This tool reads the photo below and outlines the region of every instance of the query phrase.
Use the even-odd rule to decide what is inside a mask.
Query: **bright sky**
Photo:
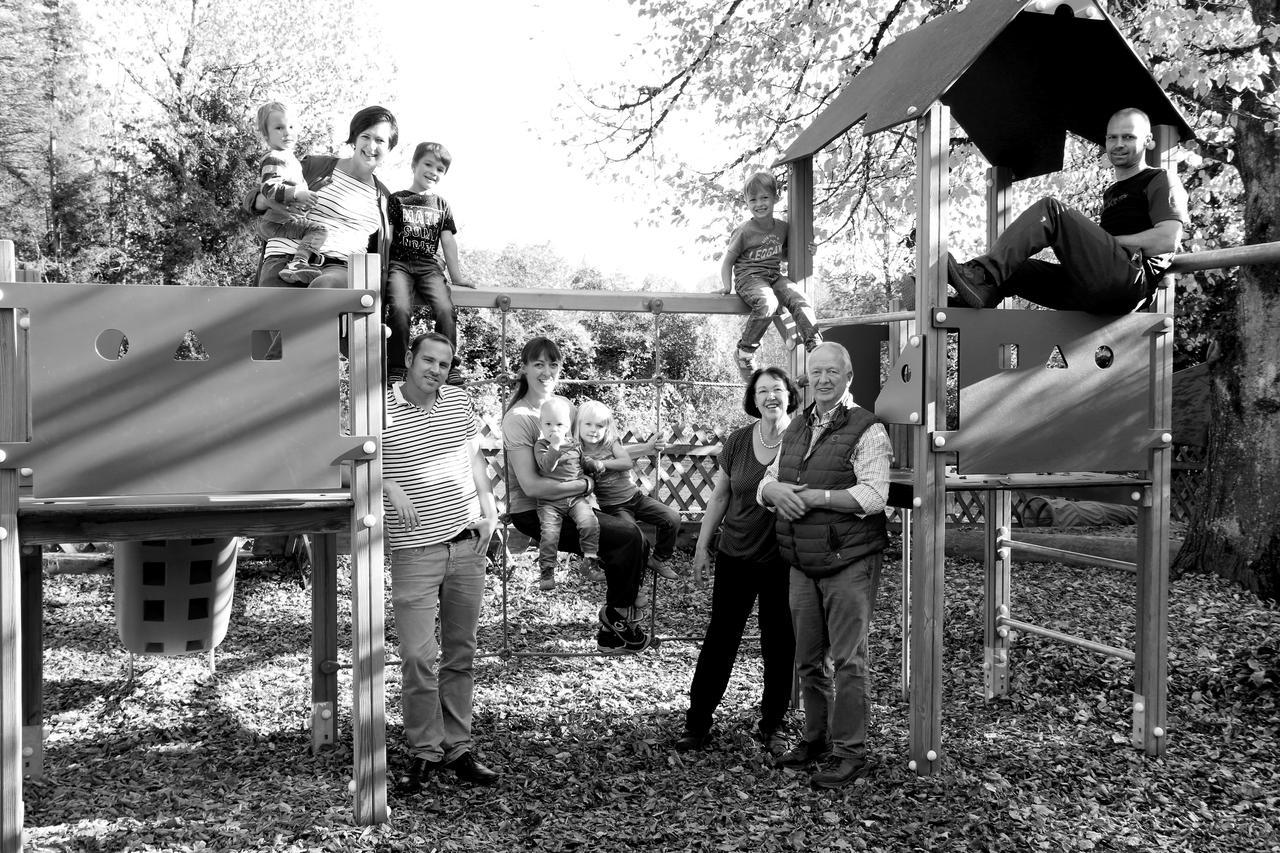
[[[455,159],[439,190],[455,210],[460,247],[498,250],[509,244],[526,245],[548,243],[571,264],[588,263],[607,273],[622,272],[639,283],[648,274],[671,276],[679,289],[694,289],[706,276],[718,276],[718,264],[709,257],[714,247],[694,247],[696,234],[635,224],[646,208],[634,187],[629,190],[588,174],[585,156],[572,163],[573,151],[555,143],[564,133],[553,117],[562,84],[613,79],[615,70],[647,30],[624,0],[487,0],[479,3],[449,2],[420,7],[395,0],[375,0],[374,6],[388,32],[386,45],[396,61],[405,85],[394,102],[406,161],[416,143],[429,139],[445,143]],[[392,190],[407,187],[411,180],[407,164],[380,169],[380,175]]]

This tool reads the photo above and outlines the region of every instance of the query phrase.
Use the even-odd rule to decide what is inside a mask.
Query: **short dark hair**
[[[744,395],[743,408],[748,415],[757,418],[761,418],[761,413],[755,401],[755,386],[762,375],[768,375],[783,382],[788,395],[787,414],[793,413],[799,406],[801,393],[798,386],[783,368],[771,365],[755,370],[747,382]]]
[[[428,141],[417,144],[411,162],[411,166],[415,166],[428,154],[434,154],[444,166],[447,172],[451,165],[452,158],[451,154],[442,143]]]
[[[429,342],[442,343],[450,348],[451,356],[456,354],[456,349],[452,341],[446,336],[440,333],[433,331],[429,331],[418,335],[413,338],[409,347],[409,352],[416,356],[422,344]]]
[[[391,125],[391,133],[389,141],[390,148],[394,149],[398,142],[398,124],[393,114],[387,108],[375,105],[366,107],[358,111],[351,119],[347,144],[354,145],[358,136],[367,129],[377,124],[385,121]]]

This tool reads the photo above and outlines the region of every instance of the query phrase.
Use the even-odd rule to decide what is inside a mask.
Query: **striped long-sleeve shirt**
[[[261,160],[259,164],[261,186],[260,191],[265,198],[283,204],[292,202],[298,187],[306,187],[301,164],[297,157],[290,150],[270,150]]]

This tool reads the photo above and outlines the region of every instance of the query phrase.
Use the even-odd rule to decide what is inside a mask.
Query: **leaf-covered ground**
[[[1169,749],[1156,761],[1129,748],[1131,679],[1128,665],[1029,637],[1018,638],[1012,657],[1012,699],[992,704],[982,700],[981,566],[962,562],[947,566],[945,771],[920,779],[906,769],[906,704],[898,691],[899,593],[896,559],[886,566],[874,631],[873,748],[881,761],[875,776],[837,794],[812,791],[805,775],[771,768],[749,733],[758,696],[760,658],[754,640],[745,643],[708,752],[689,755],[674,752],[698,646],[675,639],[634,658],[487,656],[478,666],[475,732],[481,759],[505,774],[495,789],[464,787],[448,776],[412,800],[390,795],[391,823],[361,828],[351,823],[349,709],[342,709],[342,744],[318,756],[308,752],[310,597],[295,574],[272,563],[243,560],[233,622],[211,678],[204,657],[137,659],[133,681],[115,634],[110,574],[52,575],[46,579],[46,776],[25,782],[28,851],[570,850],[575,851],[726,850],[1153,850],[1214,851],[1280,850],[1278,709],[1280,614],[1216,578],[1191,576],[1173,583],[1170,611]],[[1132,645],[1133,581],[1129,575],[1053,565],[1024,565],[1015,570],[1015,616],[1113,644]],[[590,651],[601,590],[572,574],[552,593],[535,592],[529,555],[516,558],[508,599],[512,651]],[[657,632],[667,638],[701,634],[710,591],[685,579],[659,588]],[[502,650],[501,584],[492,574],[480,642],[490,653]],[[389,761],[400,769],[399,673],[387,668]]]

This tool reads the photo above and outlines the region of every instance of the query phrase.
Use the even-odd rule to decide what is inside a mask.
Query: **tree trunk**
[[[1221,355],[1211,366],[1212,390],[1208,457],[1198,505],[1193,512],[1190,529],[1173,570],[1212,572],[1237,582],[1264,599],[1280,601],[1280,362],[1280,268],[1276,264],[1240,267],[1231,305],[1221,316],[1216,333]],[[1274,113],[1256,100],[1239,111],[1234,149],[1245,195],[1244,217],[1246,244],[1280,241],[1280,142],[1259,117]]]

